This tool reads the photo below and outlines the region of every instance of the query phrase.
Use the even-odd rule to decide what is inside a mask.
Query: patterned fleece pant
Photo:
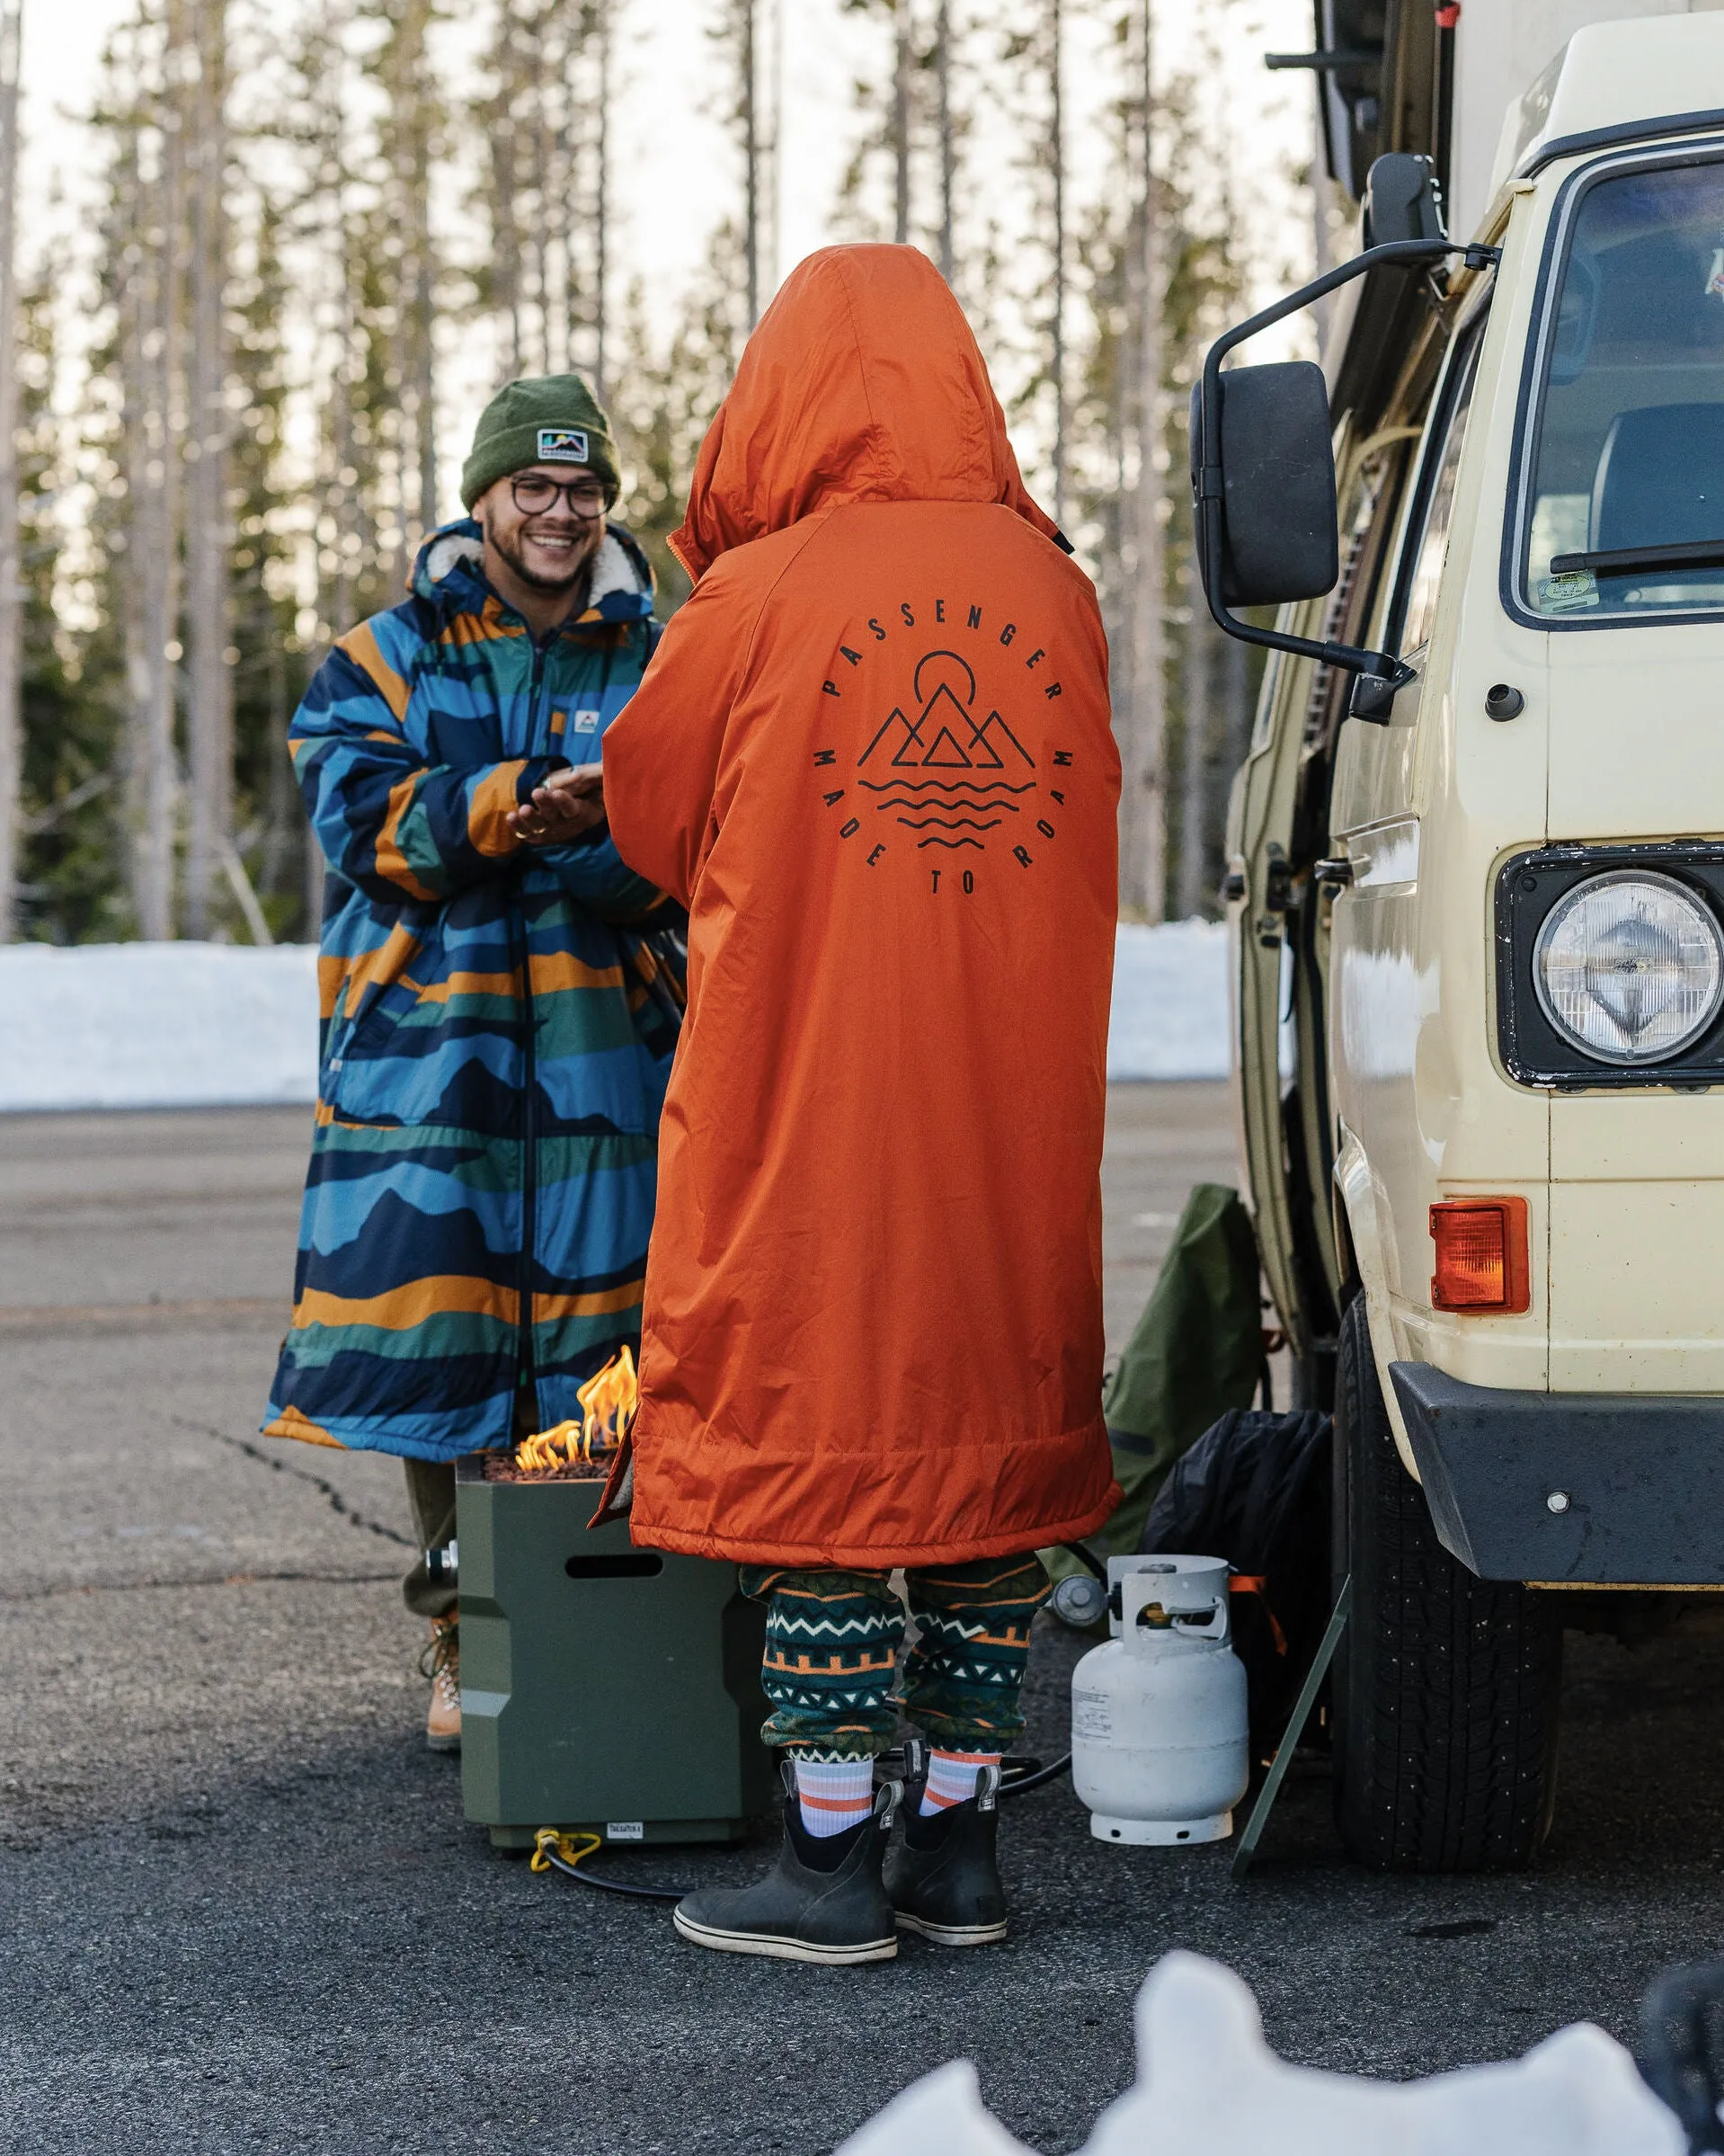
[[[906,1659],[901,1692],[893,1686],[906,1611],[884,1572],[742,1567],[742,1590],[769,1608],[762,1685],[774,1711],[763,1728],[763,1740],[817,1761],[875,1757],[893,1744],[900,1706],[937,1747],[959,1752],[1004,1752],[1023,1730],[1019,1699],[1034,1615],[1051,1590],[1047,1575],[1033,1555],[911,1570],[907,1574],[909,1604],[918,1632]]]

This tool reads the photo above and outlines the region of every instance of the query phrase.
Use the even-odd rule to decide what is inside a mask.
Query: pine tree
[[[297,178],[283,204],[280,234],[311,266],[300,305],[312,342],[308,389],[316,427],[315,462],[306,494],[315,593],[313,645],[325,644],[384,603],[387,586],[378,533],[389,516],[382,440],[387,365],[370,330],[384,309],[381,267],[370,258],[367,151],[351,109],[359,65],[351,50],[358,17],[357,0],[320,0],[285,42],[279,67],[289,93],[280,129],[298,155]]]
[[[1014,13],[1001,40],[1000,58],[1015,75],[1015,97],[1025,146],[1020,161],[1033,200],[1033,221],[1019,247],[1020,259],[1033,266],[1033,282],[1018,295],[1031,334],[1031,363],[1010,408],[1017,414],[1038,412],[1046,445],[1044,459],[1048,501],[1056,522],[1064,524],[1070,459],[1068,336],[1071,266],[1065,129],[1064,0],[1028,0]]]
[[[60,368],[58,318],[60,281],[54,264],[41,259],[20,288],[17,324],[19,565],[22,590],[22,730],[19,931],[31,940],[60,943],[109,940],[129,927],[118,778],[123,750],[120,708],[122,690],[117,640],[98,632],[76,639],[59,625],[59,588],[65,569],[66,535],[58,507],[71,473],[67,441],[52,399]]]
[[[19,0],[0,4],[0,944],[16,933],[16,891],[22,753],[21,692],[23,630],[20,552],[18,423],[19,420],[16,196],[19,159],[21,25]]]
[[[250,880],[234,877],[235,898],[253,940],[315,933],[316,919],[305,913],[302,867],[308,826],[287,753],[287,723],[307,680],[307,655],[298,629],[293,581],[295,503],[283,463],[290,379],[286,342],[291,290],[281,257],[284,209],[267,187],[260,187],[251,209],[245,261],[237,266],[232,291],[232,370],[236,395],[230,468],[233,491],[232,683],[234,699],[234,784],[239,807],[234,856]]]
[[[1111,17],[1121,90],[1106,114],[1117,165],[1130,183],[1089,206],[1075,249],[1090,327],[1071,402],[1074,535],[1095,568],[1112,652],[1114,704],[1124,770],[1121,811],[1121,904],[1133,918],[1162,920],[1171,901],[1183,911],[1213,907],[1225,808],[1223,762],[1240,735],[1239,713],[1257,675],[1222,658],[1194,577],[1186,502],[1185,388],[1236,303],[1240,283],[1231,232],[1231,195],[1211,167],[1190,79],[1172,80],[1151,95],[1150,21],[1142,0],[1132,0]],[[1167,624],[1179,628],[1170,671]]]
[[[431,172],[445,148],[446,118],[431,64],[431,32],[440,13],[433,0],[380,0],[366,12],[386,23],[386,35],[367,61],[367,70],[385,99],[374,147],[375,189],[365,231],[361,314],[371,368],[380,361],[382,396],[367,400],[393,478],[392,518],[383,538],[395,589],[404,582],[416,543],[435,527],[439,512],[439,452],[436,399],[436,334],[442,284],[431,220]]]
[[[584,370],[601,385],[607,362],[609,195],[608,172],[609,77],[615,9],[586,0],[497,0],[484,65],[486,89],[470,108],[484,148],[485,171],[477,202],[490,237],[478,282],[480,306],[502,318],[506,364],[513,374]]]
[[[931,58],[935,81],[935,135],[938,163],[938,211],[936,259],[947,285],[954,285],[955,272],[955,192],[957,180],[959,123],[953,94],[955,42],[950,0],[938,0]]]
[[[186,933],[207,937],[215,921],[218,881],[242,885],[235,875],[233,690],[229,670],[231,529],[229,521],[228,291],[230,278],[227,0],[193,0],[181,98],[188,194],[189,336],[185,454],[188,461],[185,515],[189,811],[184,878]]]
[[[739,270],[746,327],[751,331],[760,314],[767,263],[764,244],[775,222],[768,192],[775,185],[776,115],[763,96],[762,34],[768,0],[718,0],[707,34],[719,49],[725,83],[721,111],[740,155],[741,200],[739,217],[723,220],[728,230],[715,260],[734,259]]]
[[[190,40],[185,0],[143,0],[111,44],[106,60],[104,102],[96,118],[109,142],[101,278],[112,330],[96,369],[111,375],[114,396],[104,410],[112,450],[119,514],[107,548],[104,595],[110,618],[123,625],[127,714],[126,815],[131,907],[137,932],[154,940],[173,935],[179,780],[175,723],[179,679],[182,447],[184,423],[185,152],[182,75]]]
[[[709,246],[709,269],[680,311],[679,325],[665,350],[655,350],[647,325],[640,282],[631,284],[621,322],[621,360],[610,406],[623,467],[624,490],[620,504],[628,529],[642,542],[654,570],[659,617],[667,618],[688,594],[689,581],[665,542],[681,521],[696,454],[734,373],[747,332],[742,317],[742,258],[746,243],[733,224],[721,227]]]
[[[864,123],[840,183],[837,216],[841,228],[858,236],[921,245],[935,260],[947,281],[955,286],[958,270],[957,224],[962,144],[969,125],[958,87],[961,37],[949,0],[939,0],[931,9],[915,0],[843,0],[847,12],[881,16],[884,31],[878,76],[859,76],[852,85],[852,103]]]

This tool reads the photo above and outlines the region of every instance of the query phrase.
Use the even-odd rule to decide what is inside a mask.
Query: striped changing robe
[[[478,527],[464,521],[436,534],[419,557],[407,601],[338,639],[289,728],[294,766],[328,864],[321,958],[320,1097],[299,1239],[295,1306],[264,1427],[268,1434],[438,1460],[511,1442],[518,1390],[528,1388],[537,1428],[577,1414],[576,1388],[625,1341],[635,1342],[655,1190],[657,1122],[681,1013],[684,915],[619,860],[607,833],[563,849],[522,848],[502,820],[557,763],[598,761],[604,731],[634,691],[656,640],[650,571],[635,543],[613,527],[597,557],[589,610],[540,645],[481,576]]]

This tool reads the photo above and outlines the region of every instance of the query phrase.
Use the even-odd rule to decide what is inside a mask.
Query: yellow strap
[[[530,1871],[540,1872],[551,1868],[550,1858],[553,1853],[568,1865],[575,1865],[602,1847],[602,1837],[590,1832],[573,1833],[549,1827],[537,1831],[534,1850],[529,1865]]]

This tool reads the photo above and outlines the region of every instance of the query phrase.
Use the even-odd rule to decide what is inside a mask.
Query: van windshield
[[[1524,604],[1539,616],[1660,615],[1724,608],[1724,162],[1636,170],[1597,180],[1585,192],[1570,227],[1548,348],[1523,565]]]

